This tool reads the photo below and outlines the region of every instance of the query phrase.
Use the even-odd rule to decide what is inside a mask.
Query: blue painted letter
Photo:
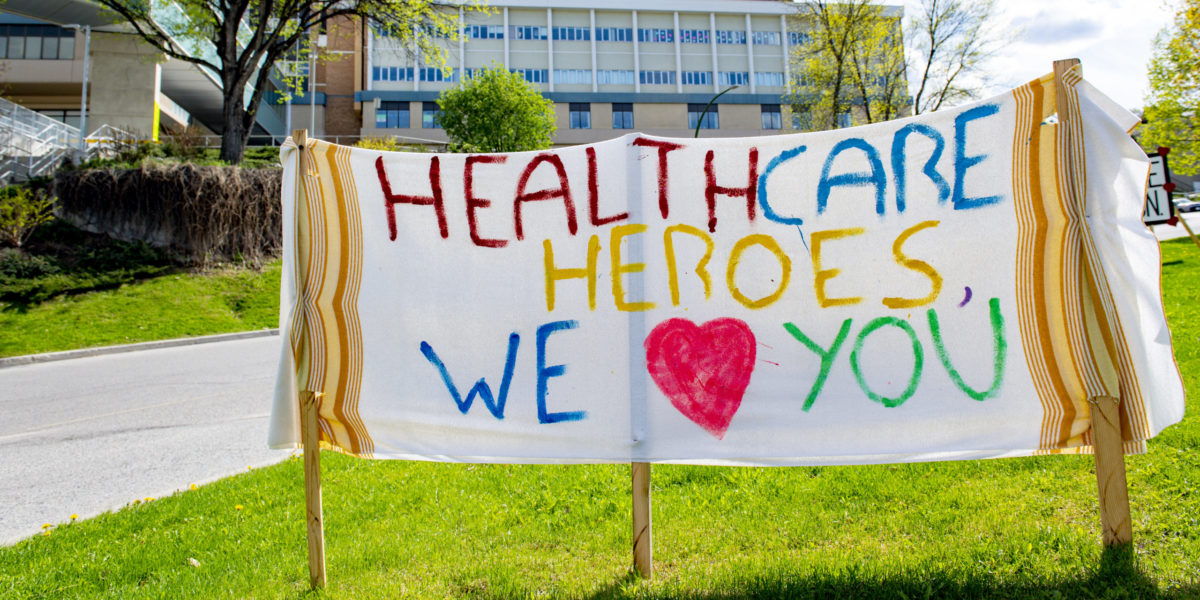
[[[902,128],[896,132],[893,139],[891,160],[896,191],[896,205],[898,213],[903,213],[906,208],[906,158],[905,153],[907,138],[912,133],[918,133],[927,137],[935,142],[935,148],[925,163],[922,172],[936,185],[938,192],[938,204],[944,204],[950,195],[950,188],[946,181],[936,169],[945,145],[944,139],[938,131],[927,125],[916,123],[912,123]]]
[[[566,371],[566,365],[546,366],[546,343],[549,336],[556,331],[578,328],[578,322],[572,320],[551,322],[540,326],[537,330],[537,405],[539,422],[543,424],[583,420],[586,416],[586,411],[573,411],[550,413],[547,408],[548,382],[549,378],[563,375]]]
[[[798,217],[789,218],[781,216],[773,210],[768,201],[767,188],[767,181],[773,170],[783,163],[797,156],[806,150],[806,146],[801,145],[797,147],[784,151],[770,161],[758,181],[757,197],[759,203],[763,210],[764,216],[768,219],[782,224],[799,226],[803,224],[803,220]]]
[[[491,413],[498,419],[503,419],[508,392],[513,374],[520,337],[515,332],[510,335],[506,361],[498,396],[494,397],[490,388],[484,378],[480,378],[470,390],[464,402],[446,367],[428,342],[422,340],[420,348],[427,360],[437,368],[446,387],[461,413],[467,414],[476,396],[480,396]]]
[[[875,186],[876,206],[876,214],[883,215],[885,211],[885,200],[886,178],[880,157],[876,149],[864,140],[859,138],[848,138],[835,145],[825,161],[818,186],[817,213],[821,215],[825,210],[831,189],[838,186]],[[830,178],[830,172],[837,155],[848,149],[856,149],[862,151],[870,164],[871,171],[843,173]]]
[[[973,209],[997,203],[1001,200],[1002,196],[996,195],[990,196],[968,197],[964,196],[964,180],[967,169],[978,164],[987,158],[987,154],[970,156],[965,155],[966,135],[966,126],[970,121],[987,117],[997,113],[999,109],[997,104],[986,104],[964,111],[955,117],[955,155],[954,164],[955,178],[953,190],[953,205],[955,210]]]

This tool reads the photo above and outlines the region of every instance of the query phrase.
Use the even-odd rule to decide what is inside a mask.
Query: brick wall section
[[[364,48],[357,47],[363,43],[360,21],[347,17],[342,17],[330,22],[328,28],[327,50],[332,54],[329,61],[317,67],[318,89],[326,93],[325,132],[328,136],[356,136],[360,134],[362,125],[361,110],[354,101],[355,85],[362,80],[358,72]]]

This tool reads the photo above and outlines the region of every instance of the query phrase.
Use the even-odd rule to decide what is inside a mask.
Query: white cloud
[[[1173,12],[1165,3],[1128,0],[1057,0],[1051,10],[1043,0],[1004,0],[998,4],[1001,12],[997,22],[1004,43],[990,63],[989,74],[989,93],[999,93],[1051,71],[1053,60],[1078,57],[1081,61],[1085,78],[1122,105],[1132,108],[1142,106],[1147,87],[1146,71],[1155,35],[1170,22]],[[920,0],[905,0],[907,14],[914,14]]]

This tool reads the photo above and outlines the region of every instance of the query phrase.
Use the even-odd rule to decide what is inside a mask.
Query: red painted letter
[[[599,212],[598,171],[596,155],[594,147],[587,147],[585,150],[587,158],[588,172],[589,202],[589,218],[592,225],[598,227],[610,223],[627,219],[630,213],[625,212],[605,217],[599,217]]]
[[[569,233],[573,235],[577,232],[577,225],[574,206],[564,166],[557,155],[549,153],[544,153],[536,156],[527,166],[521,175],[518,184],[514,201],[514,218],[516,238],[523,241],[524,237],[521,209],[523,202],[548,200],[562,197],[566,213]],[[555,168],[559,183],[559,187],[529,193],[525,191],[529,178],[537,167],[544,162],[549,163]]]
[[[391,240],[396,240],[397,232],[394,204],[399,203],[406,203],[426,206],[430,205],[434,206],[438,222],[441,237],[445,239],[449,236],[442,195],[439,160],[436,156],[431,159],[429,170],[429,177],[432,196],[425,196],[398,194],[393,194],[387,176],[383,163],[383,159],[381,155],[375,163],[379,180],[381,184],[385,202],[387,220]]]
[[[502,163],[506,161],[506,156],[494,155],[471,155],[466,158],[464,170],[464,184],[468,223],[471,240],[477,245],[482,247],[499,248],[507,246],[507,240],[483,238],[478,235],[475,209],[489,207],[492,202],[488,199],[476,197],[473,191],[473,166],[477,163]]]
[[[748,186],[744,188],[718,186],[713,166],[714,158],[714,150],[709,150],[706,155],[704,166],[706,180],[705,195],[709,216],[709,232],[715,232],[717,220],[715,212],[715,206],[716,195],[720,194],[735,197],[745,197],[747,201],[747,214],[750,221],[755,220],[756,208],[756,196],[758,179],[757,168],[758,151],[756,147],[751,147],[749,151],[749,169]]]
[[[666,219],[669,213],[668,195],[669,181],[667,155],[670,151],[680,149],[684,145],[663,141],[659,141],[642,138],[637,138],[632,143],[636,146],[654,147],[658,149],[658,197],[661,216]]]

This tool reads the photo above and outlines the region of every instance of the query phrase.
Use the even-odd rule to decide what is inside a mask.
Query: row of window
[[[555,27],[518,25],[509,27],[511,40],[535,40],[590,41],[594,35],[591,27],[567,26]],[[671,43],[675,41],[676,30],[669,28],[638,28],[636,40],[643,43]],[[608,27],[598,27],[593,31],[596,41],[630,42],[634,40],[634,28]],[[505,39],[505,30],[503,25],[469,25],[464,30],[466,36],[473,39]],[[715,30],[717,44],[744,45],[748,42],[745,30]],[[679,42],[694,44],[708,44],[710,40],[710,29],[680,29]],[[753,45],[780,45],[781,35],[776,31],[753,31],[751,37]],[[800,32],[789,32],[789,40],[793,46],[808,40],[808,35]]]
[[[50,25],[0,25],[0,59],[51,60],[74,60],[75,48],[75,39],[73,30]]]
[[[376,128],[410,128],[410,103],[406,101],[381,101],[376,113]],[[687,105],[688,113],[688,128],[719,129],[719,105],[692,104]],[[574,129],[591,129],[590,103],[569,103],[568,110],[569,128]],[[612,103],[612,129],[630,129],[634,127],[632,103]],[[780,105],[764,103],[761,107],[761,124],[763,130],[778,130],[782,128],[782,115]],[[439,128],[440,111],[436,102],[422,102],[421,128]],[[806,115],[794,115],[793,124],[798,128],[805,123]],[[844,114],[847,122],[845,126],[849,125],[849,114]]]
[[[596,41],[630,42],[634,39],[633,28],[607,27],[594,28],[577,26],[531,26],[517,25],[509,27],[511,39],[524,40],[545,40],[551,36],[553,40],[570,41],[590,41],[594,35]],[[668,28],[638,28],[637,41],[649,43],[674,43],[676,30]],[[505,39],[505,28],[501,25],[469,25],[463,30],[466,36],[473,39]],[[690,44],[708,44],[710,40],[710,29],[679,29],[679,42]],[[747,40],[745,30],[716,30],[717,44],[728,44],[745,45]],[[781,35],[776,31],[753,31],[750,37],[754,46],[780,45]],[[807,32],[788,32],[789,45],[795,46],[807,43],[812,39]],[[383,36],[389,35],[385,30],[379,29],[376,34]],[[447,33],[438,37],[448,37]]]
[[[372,67],[372,81],[413,81],[417,75],[424,82],[456,82],[460,80],[460,70],[456,67],[448,73],[437,67],[426,67],[418,69],[411,67]],[[633,70],[600,70],[596,73],[598,85],[634,85],[635,77]],[[591,71],[586,69],[556,69],[553,74],[557,84],[591,84]],[[664,70],[645,70],[639,72],[638,80],[644,85],[674,85],[676,81],[676,72]],[[708,71],[685,71],[681,73],[683,85],[711,86],[712,82],[712,73]],[[749,83],[749,72],[719,72],[718,81],[721,86],[743,86]],[[755,72],[756,85],[783,87],[784,79],[782,72]],[[547,69],[511,69],[532,83],[549,83],[549,73]],[[467,77],[472,76],[477,69],[466,69]]]

